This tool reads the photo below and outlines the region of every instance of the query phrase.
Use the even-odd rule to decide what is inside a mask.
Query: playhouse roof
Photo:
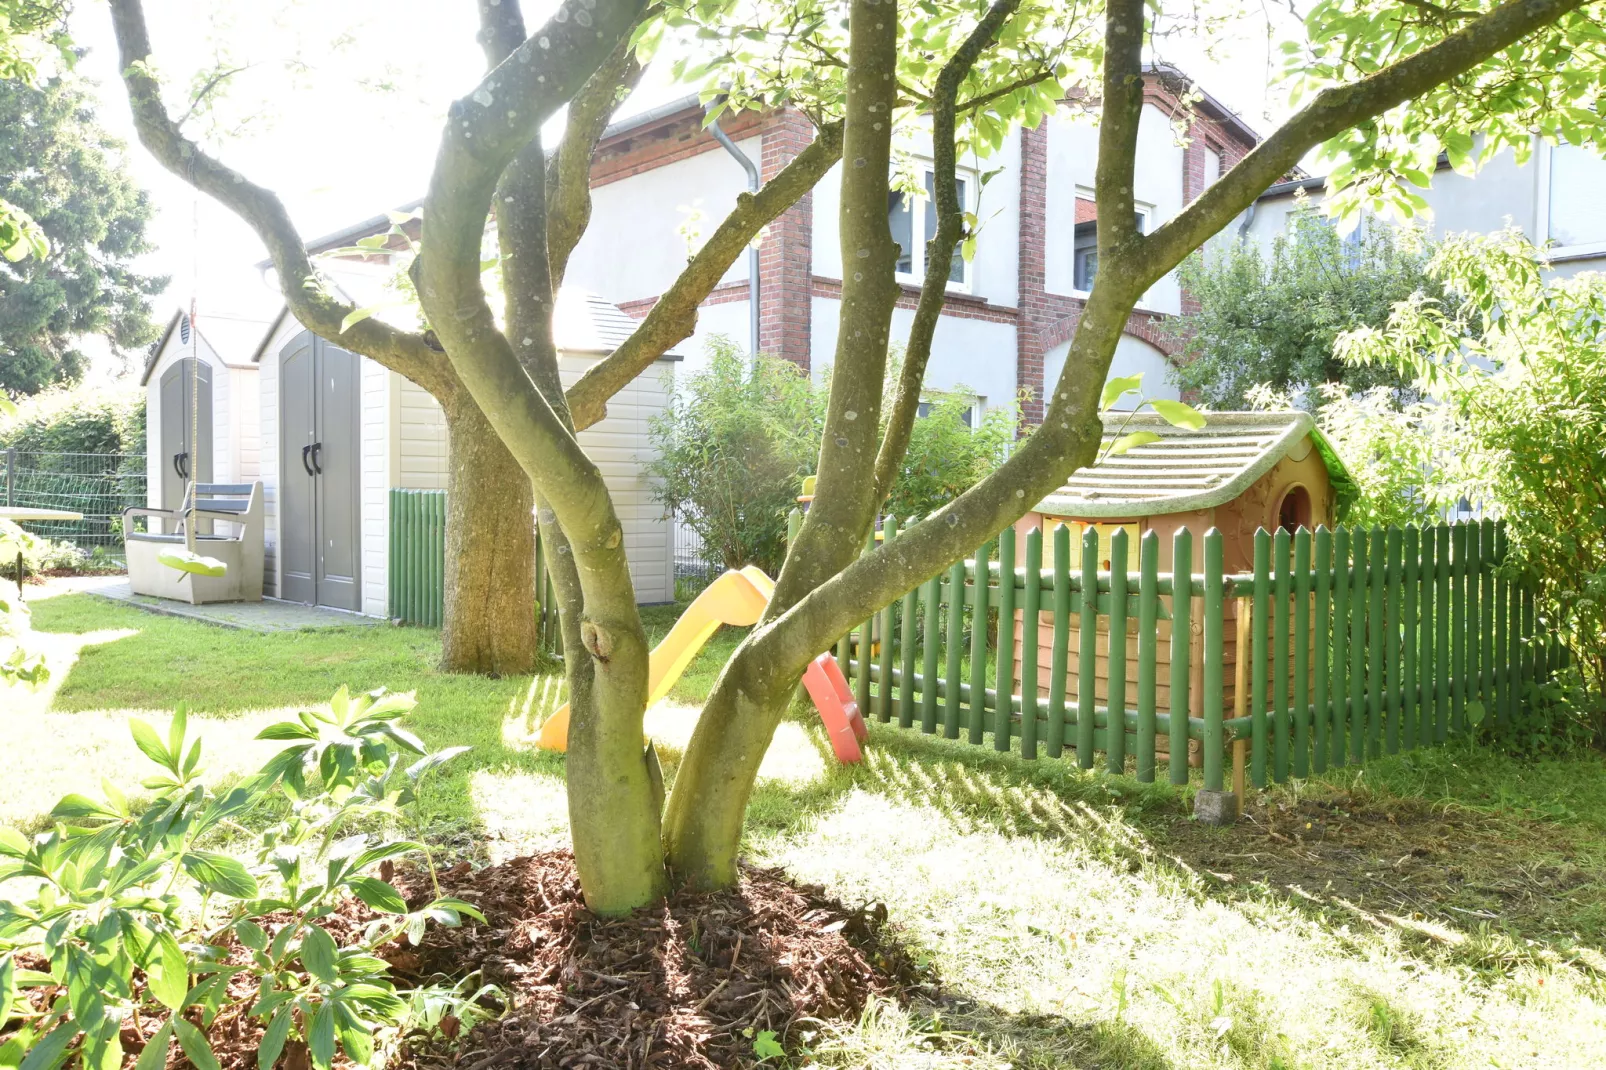
[[[1111,412],[1104,414],[1105,445],[1121,434],[1150,430],[1160,436],[1159,441],[1136,447],[1121,456],[1108,457],[1074,473],[1065,485],[1042,501],[1037,510],[1050,515],[1095,519],[1173,514],[1221,506],[1239,496],[1308,438],[1328,469],[1342,514],[1355,492],[1348,474],[1308,413],[1295,411],[1206,413],[1207,426],[1197,431],[1173,426],[1156,414]]]

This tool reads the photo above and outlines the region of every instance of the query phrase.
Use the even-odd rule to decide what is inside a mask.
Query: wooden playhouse
[[[1106,439],[1136,431],[1153,431],[1160,439],[1077,471],[1061,488],[1046,498],[1018,524],[1016,561],[1024,561],[1026,533],[1040,526],[1046,539],[1058,525],[1069,526],[1075,561],[1087,529],[1097,532],[1100,570],[1110,570],[1113,533],[1124,529],[1128,551],[1127,572],[1137,573],[1140,541],[1148,530],[1159,534],[1159,571],[1172,572],[1173,536],[1181,528],[1189,529],[1197,549],[1211,527],[1224,535],[1224,569],[1228,574],[1251,571],[1255,531],[1334,526],[1353,495],[1353,485],[1336,455],[1305,411],[1208,413],[1204,429],[1176,428],[1154,414],[1109,413],[1105,418]],[[1203,640],[1200,615],[1193,615],[1189,638],[1189,716],[1203,714]],[[1238,627],[1229,624],[1224,636],[1223,705],[1232,710],[1236,699]],[[1095,694],[1099,704],[1109,699],[1109,618],[1098,617]],[[1048,695],[1051,681],[1051,614],[1043,612],[1037,632],[1039,694]],[[1126,696],[1136,695],[1138,622],[1136,614],[1126,615]],[[1170,659],[1170,620],[1160,620],[1157,655],[1162,665]],[[1067,667],[1066,694],[1078,694],[1079,659],[1070,658]],[[1170,689],[1162,679],[1157,686],[1156,711],[1170,713]],[[1078,621],[1072,616],[1069,648],[1079,650]],[[1228,618],[1236,621],[1236,605],[1224,606]],[[1017,639],[1015,657],[1018,673],[1022,657]],[[1193,571],[1202,566],[1196,548]]]

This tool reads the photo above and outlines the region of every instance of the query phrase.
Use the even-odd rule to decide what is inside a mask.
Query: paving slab
[[[83,578],[71,585],[74,589],[154,613],[188,619],[229,628],[265,633],[346,627],[369,627],[386,624],[384,620],[332,609],[270,599],[259,602],[215,603],[200,605],[134,594],[125,576],[95,577],[93,583]]]

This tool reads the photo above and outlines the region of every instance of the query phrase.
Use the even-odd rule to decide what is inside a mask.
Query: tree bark
[[[442,631],[442,670],[463,673],[512,674],[532,672],[538,657],[534,607],[535,598],[533,497],[529,479],[475,404],[454,405],[446,414],[448,453],[444,625]]]

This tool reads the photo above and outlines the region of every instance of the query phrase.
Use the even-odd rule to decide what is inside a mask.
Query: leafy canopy
[[[79,335],[102,334],[118,352],[131,350],[154,341],[159,330],[151,318],[150,299],[167,281],[137,271],[135,259],[150,248],[144,232],[153,212],[148,196],[129,179],[122,161],[122,145],[97,125],[83,84],[70,77],[56,78],[36,87],[17,80],[0,81],[0,156],[0,195],[31,216],[49,241],[49,251],[0,269],[0,389],[12,395],[32,395],[56,383],[77,381],[88,363],[77,343]]]
[[[1345,237],[1314,209],[1300,205],[1291,214],[1287,228],[1266,252],[1253,242],[1229,241],[1191,256],[1180,269],[1181,284],[1199,303],[1198,311],[1176,321],[1174,331],[1183,345],[1184,364],[1178,371],[1179,384],[1215,408],[1245,409],[1256,385],[1291,395],[1304,388],[1306,406],[1319,409],[1329,399],[1316,388],[1334,382],[1359,395],[1379,386],[1400,394],[1408,391],[1410,381],[1388,366],[1346,364],[1333,353],[1334,342],[1342,332],[1365,326],[1382,327],[1394,304],[1420,291],[1441,299],[1445,288],[1425,272],[1428,254],[1418,233],[1376,222]]]

